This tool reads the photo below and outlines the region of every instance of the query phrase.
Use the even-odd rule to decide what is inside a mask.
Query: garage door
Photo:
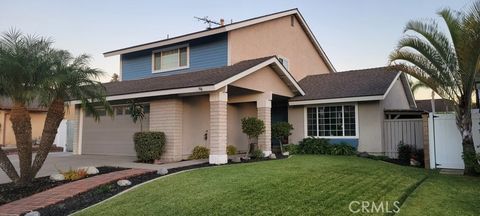
[[[133,134],[140,131],[140,122],[138,121],[134,124],[130,116],[122,112],[116,112],[116,114],[114,118],[107,116],[102,116],[99,122],[96,122],[92,116],[85,116],[83,124],[82,151],[82,154],[91,154],[114,155],[120,155],[135,156],[135,153],[133,139]],[[149,120],[149,115],[145,113],[145,118],[143,121],[143,129],[144,131],[148,130]]]

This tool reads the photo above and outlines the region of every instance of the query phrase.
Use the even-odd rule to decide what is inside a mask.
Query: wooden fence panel
[[[401,142],[411,145],[417,149],[423,149],[423,136],[422,119],[389,119],[384,121],[383,133],[384,135],[384,141],[383,143],[385,151],[385,155],[391,158],[398,158],[398,146]]]

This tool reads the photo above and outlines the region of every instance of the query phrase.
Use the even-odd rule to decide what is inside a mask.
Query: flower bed
[[[22,186],[16,186],[12,183],[0,184],[0,205],[8,203],[40,192],[45,191],[51,188],[68,183],[69,183],[74,181],[62,180],[64,181],[53,181],[49,179],[49,175],[45,177],[40,177],[35,179],[30,185]],[[87,178],[92,176],[104,174],[116,171],[125,170],[125,168],[113,167],[98,167],[99,173],[94,175],[88,175]]]

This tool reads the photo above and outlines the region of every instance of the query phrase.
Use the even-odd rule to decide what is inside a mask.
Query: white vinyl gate
[[[437,168],[464,169],[464,164],[462,158],[462,140],[456,124],[455,114],[435,114],[435,119],[430,112],[429,121],[429,132],[430,154],[430,166],[432,169]],[[472,129],[474,142],[477,152],[480,152],[479,148],[480,140],[480,120],[480,115],[477,110],[472,110],[472,122],[473,120]]]
[[[411,145],[417,149],[423,149],[423,128],[422,119],[389,119],[384,121],[384,126],[383,130],[384,134],[384,143],[385,155],[391,158],[398,158],[398,146],[401,142],[405,144]]]

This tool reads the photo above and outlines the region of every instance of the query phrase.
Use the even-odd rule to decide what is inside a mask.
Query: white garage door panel
[[[85,117],[84,122],[82,144],[83,154],[93,154],[116,155],[120,155],[135,156],[135,153],[133,139],[133,134],[140,131],[140,124],[139,120],[135,125],[130,116],[126,115],[120,115],[122,116],[117,116],[113,119],[110,117],[102,117],[98,123],[94,121],[93,117]],[[149,117],[147,113],[143,122],[143,130],[147,132],[149,123]]]

